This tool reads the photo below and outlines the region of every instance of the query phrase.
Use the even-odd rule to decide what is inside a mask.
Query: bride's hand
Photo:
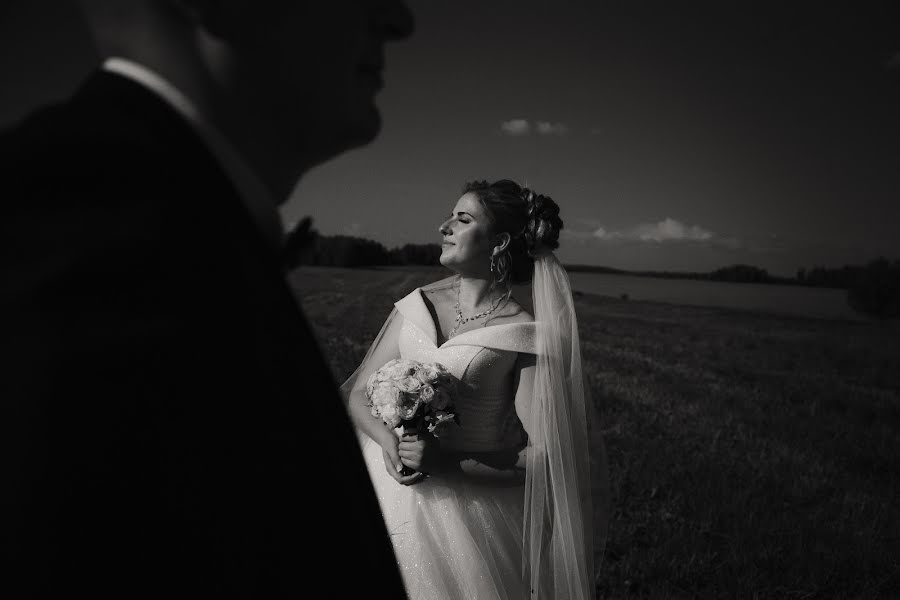
[[[411,485],[417,482],[425,476],[422,472],[416,472],[406,476],[401,473],[403,465],[399,451],[400,440],[396,436],[393,431],[389,431],[380,443],[382,448],[385,467],[388,473],[399,483],[403,485]]]
[[[398,450],[401,463],[415,471],[434,472],[437,466],[440,451],[437,439],[430,435],[418,435],[418,431],[414,428],[404,429],[404,434],[400,439]]]

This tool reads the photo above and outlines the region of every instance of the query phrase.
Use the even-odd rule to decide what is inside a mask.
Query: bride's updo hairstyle
[[[473,181],[464,185],[463,194],[472,193],[478,198],[492,222],[495,233],[509,232],[511,239],[507,249],[511,260],[510,277],[512,283],[526,283],[532,280],[534,257],[559,247],[559,232],[563,227],[563,222],[559,216],[559,206],[548,196],[541,195],[510,180],[501,180],[491,183],[484,181]]]

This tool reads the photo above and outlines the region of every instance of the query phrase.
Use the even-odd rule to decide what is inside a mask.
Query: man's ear
[[[226,0],[166,0],[173,10],[180,15],[184,20],[192,25],[203,29],[213,36],[222,39],[228,39],[232,33],[232,21],[230,17],[229,4]]]
[[[492,254],[493,256],[497,256],[506,250],[511,240],[511,236],[508,232],[504,232],[497,235],[496,242]]]

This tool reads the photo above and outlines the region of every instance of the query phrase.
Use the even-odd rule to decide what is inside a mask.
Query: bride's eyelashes
[[[452,221],[455,220],[461,223],[471,223],[471,217],[466,213],[458,213],[458,216],[452,213],[448,216],[448,220]]]
[[[454,221],[465,224],[471,223],[471,219],[467,215],[463,216],[462,214],[458,217],[451,213],[447,217],[445,221],[445,225],[451,223]]]

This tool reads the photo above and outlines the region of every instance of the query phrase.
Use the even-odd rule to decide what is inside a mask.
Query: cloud
[[[642,224],[637,226],[633,232],[640,241],[661,243],[671,241],[709,241],[715,234],[697,225],[687,226],[676,220],[667,217],[662,221],[652,224]]]
[[[371,229],[365,224],[356,222],[352,222],[343,225],[341,229],[334,233],[347,236],[365,238],[378,240],[380,237],[380,231],[375,229]]]
[[[536,129],[539,134],[546,135],[565,135],[568,131],[568,127],[563,123],[554,123],[543,121],[538,121],[536,124]]]
[[[572,232],[573,237],[587,237],[606,242],[626,242],[650,244],[660,244],[684,242],[709,243],[733,248],[740,247],[740,241],[735,238],[722,237],[713,232],[698,225],[687,225],[677,220],[668,217],[663,220],[655,223],[642,223],[628,229],[611,231],[598,224],[589,232]]]
[[[534,132],[539,135],[552,136],[560,136],[565,135],[570,131],[566,124],[560,122],[538,121],[532,122],[526,119],[514,119],[502,122],[500,127],[502,132],[511,136],[525,136]]]
[[[527,119],[513,119],[512,120],[506,121],[501,124],[501,130],[505,133],[512,136],[518,136],[529,135],[531,127]]]

